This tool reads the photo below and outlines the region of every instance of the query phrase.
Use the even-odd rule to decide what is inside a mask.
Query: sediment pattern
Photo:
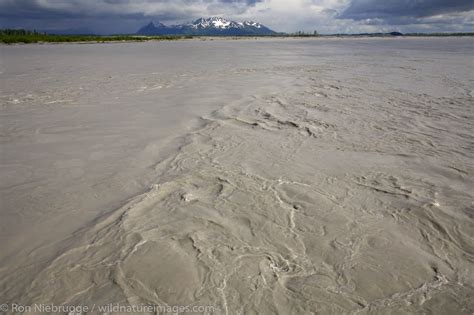
[[[256,73],[287,78],[286,84],[277,91],[271,90],[241,96],[198,118],[194,129],[182,137],[178,149],[148,169],[155,179],[148,189],[76,233],[69,246],[50,259],[20,293],[11,285],[18,274],[5,275],[2,281],[2,295],[28,303],[51,302],[68,304],[117,302],[126,304],[195,305],[217,305],[220,314],[435,313],[471,314],[474,310],[472,296],[474,292],[473,149],[474,110],[470,79],[454,77],[454,72],[433,73],[429,64],[403,59],[380,65],[376,59],[357,66],[345,60],[336,60],[337,64],[272,66],[267,68],[237,68],[212,75],[241,77],[242,81]],[[137,93],[156,93],[184,77],[137,89]]]

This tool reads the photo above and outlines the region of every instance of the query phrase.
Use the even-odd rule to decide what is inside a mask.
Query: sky
[[[42,30],[63,30],[67,29],[86,30],[99,34],[134,33],[142,26],[150,22],[161,22],[168,25],[189,22],[201,17],[218,16],[238,21],[249,20],[257,21],[278,32],[317,31],[323,34],[338,33],[384,32],[398,31],[403,32],[474,32],[474,0],[0,0],[0,28],[20,28]]]

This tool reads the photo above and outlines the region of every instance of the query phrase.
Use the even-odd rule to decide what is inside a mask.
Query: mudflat
[[[214,314],[410,313],[473,314],[474,288],[474,40],[470,38],[405,38],[396,39],[281,39],[190,41],[104,44],[0,46],[0,242],[0,303],[72,305],[118,305],[211,306]]]

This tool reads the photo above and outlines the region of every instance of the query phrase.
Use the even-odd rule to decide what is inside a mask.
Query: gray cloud
[[[189,20],[203,16],[214,15],[232,15],[245,13],[247,10],[263,0],[0,0],[0,27],[47,29],[83,28],[85,26],[98,33],[119,33],[132,32],[149,20],[169,22]]]
[[[382,1],[378,0],[352,0],[348,7],[339,15],[339,18],[358,20],[369,19],[382,19],[415,18],[421,18],[444,14],[474,10],[474,0],[386,0]]]
[[[324,33],[351,32],[371,32],[392,30],[407,31],[474,31],[474,0],[468,0],[0,0],[0,27],[22,28],[42,30],[55,29],[87,28],[97,33],[126,33],[133,32],[151,20],[169,24],[185,22],[201,17],[220,16],[236,19],[253,19],[263,23],[276,30],[291,32],[299,30],[311,31],[317,29]]]
[[[192,9],[195,11],[206,11],[210,8],[237,10],[243,11],[264,0],[41,0],[0,0],[0,17],[7,18],[11,18],[15,17],[20,18],[48,19],[56,17],[71,17],[75,18],[112,16],[125,17],[129,16],[135,18],[142,16],[159,16],[167,12],[175,11],[188,12]]]

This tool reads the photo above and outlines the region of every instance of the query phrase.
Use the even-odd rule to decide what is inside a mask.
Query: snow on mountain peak
[[[177,35],[181,34],[190,35],[208,35],[221,36],[232,35],[236,36],[243,35],[271,35],[276,33],[258,22],[249,21],[237,22],[220,17],[212,17],[210,18],[200,18],[187,24],[183,24],[167,26],[163,24],[159,23],[158,24],[150,23],[139,30],[137,34],[146,35],[154,35],[158,34],[163,35]]]
[[[193,22],[191,26],[195,29],[204,28],[214,28],[221,29],[238,28],[242,28],[250,26],[251,27],[261,28],[261,24],[252,21],[236,22],[232,21],[219,17],[213,17],[209,18],[201,18]]]
[[[253,26],[251,27],[261,28],[262,26],[261,24],[256,22],[250,21],[244,21],[243,24],[247,26]]]

